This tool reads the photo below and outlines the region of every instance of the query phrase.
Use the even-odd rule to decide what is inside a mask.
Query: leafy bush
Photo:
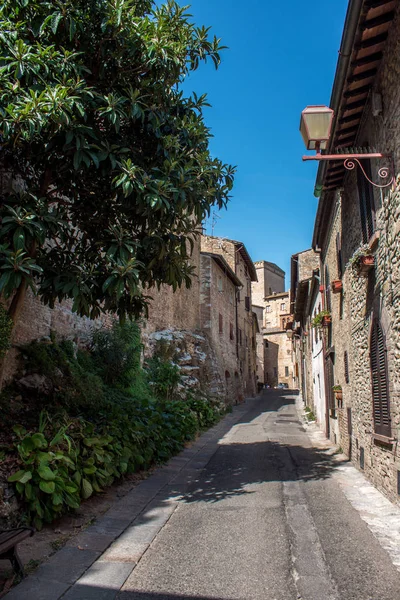
[[[24,503],[28,520],[40,529],[44,522],[50,522],[66,511],[78,508],[82,501],[99,492],[123,476],[165,461],[175,454],[202,429],[213,425],[221,415],[221,404],[198,393],[189,393],[187,398],[174,398],[176,388],[181,379],[179,368],[170,360],[170,354],[151,358],[146,372],[140,365],[141,345],[137,323],[131,323],[124,325],[114,325],[111,330],[95,334],[92,352],[79,350],[71,341],[35,343],[24,349],[29,371],[44,374],[53,382],[53,390],[38,406],[46,404],[39,416],[13,428],[15,436],[10,451],[18,454],[19,468],[9,478]],[[26,405],[33,406],[29,398]]]
[[[178,385],[181,381],[181,376],[179,366],[168,360],[164,360],[157,356],[153,356],[147,363],[147,370],[149,382],[157,398],[164,399],[172,399],[177,389]]]

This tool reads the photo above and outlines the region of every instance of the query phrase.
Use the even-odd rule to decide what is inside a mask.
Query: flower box
[[[321,323],[322,327],[326,327],[330,325],[332,321],[332,320],[331,316],[326,315],[322,317],[322,321]]]
[[[335,396],[337,401],[342,401],[343,399],[343,394],[342,390],[334,391]]]
[[[333,280],[331,284],[331,288],[333,293],[339,293],[341,292],[343,288],[343,284],[341,280]]]
[[[372,255],[365,255],[360,257],[359,262],[359,266],[361,274],[362,273],[367,273],[374,268],[375,262],[375,257]]]

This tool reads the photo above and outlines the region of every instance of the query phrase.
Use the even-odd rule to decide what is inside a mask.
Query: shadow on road
[[[180,496],[182,502],[206,502],[215,503],[229,497],[252,493],[256,490],[256,485],[271,482],[324,480],[330,478],[338,463],[322,450],[308,447],[304,429],[298,418],[293,397],[288,397],[277,390],[265,390],[259,400],[249,405],[249,411],[238,423],[241,427],[240,432],[248,431],[248,441],[242,432],[238,443],[234,436],[222,443],[208,464],[192,484],[183,491],[180,485],[169,487],[171,496]],[[275,437],[275,440],[251,442],[253,427],[261,427],[256,419],[267,412],[276,412],[276,418],[270,422],[268,437]],[[279,437],[294,438],[297,442],[280,442]],[[305,446],[301,445],[304,438]]]

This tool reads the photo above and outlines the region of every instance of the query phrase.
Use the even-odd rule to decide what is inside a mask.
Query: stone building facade
[[[243,243],[225,238],[202,235],[201,240],[201,252],[221,255],[240,281],[241,287],[237,291],[235,301],[236,316],[235,323],[235,336],[238,361],[238,373],[243,382],[243,392],[245,396],[254,396],[257,390],[256,381],[256,340],[254,340],[254,327],[252,309],[252,282],[257,281],[257,275],[252,261]]]
[[[263,338],[266,350],[265,365],[265,379],[267,384],[271,386],[275,386],[279,383],[286,383],[290,389],[294,387],[294,372],[292,356],[292,340],[287,336],[286,327],[291,321],[289,294],[288,292],[284,292],[270,295],[265,298]]]
[[[293,365],[292,344],[286,334],[286,327],[291,321],[289,292],[285,292],[285,274],[283,270],[273,263],[264,260],[253,263],[257,273],[257,281],[252,283],[253,310],[257,315],[260,326],[260,332],[257,336],[257,374],[259,386],[266,385],[273,387],[280,383],[286,383],[291,388],[295,387],[295,378],[296,372]]]
[[[241,286],[241,282],[225,260],[222,255],[203,252],[201,256],[201,286],[200,301],[201,329],[208,337],[215,353],[219,358],[217,365],[220,379],[225,385],[225,391],[227,398],[227,403],[234,404],[244,399],[243,381],[239,374],[236,322],[236,299],[237,293]]]
[[[331,324],[323,328],[326,405],[329,409],[328,433],[370,480],[393,501],[400,502],[400,452],[398,444],[400,424],[400,192],[398,187],[400,171],[400,2],[377,3],[351,1],[349,5],[331,103],[336,115],[328,149],[330,155],[336,150],[349,154],[352,148],[373,148],[393,156],[393,160],[363,160],[348,171],[338,162],[321,163],[317,177],[316,190],[320,196],[313,239],[313,248],[321,250],[322,307],[331,312]],[[385,165],[392,169],[397,187],[376,188],[369,181],[385,184],[388,180],[379,180],[378,170]],[[342,397],[335,396],[331,388],[337,385],[342,387]],[[360,258],[363,253],[372,256],[369,260]],[[363,266],[362,260],[371,264]]]
[[[264,301],[267,296],[276,293],[285,292],[285,272],[275,264],[264,260],[255,262],[254,265],[257,275],[257,281],[252,284],[252,299],[254,305],[264,306]]]

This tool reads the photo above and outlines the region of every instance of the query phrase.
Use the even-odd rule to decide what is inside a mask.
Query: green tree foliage
[[[207,104],[205,95],[185,97],[180,85],[186,76],[209,58],[217,68],[220,61],[221,40],[211,37],[208,28],[194,26],[186,10],[172,0],[160,7],[150,0],[6,0],[0,6],[0,95],[2,166],[11,176],[9,189],[0,190],[0,294],[7,298],[31,285],[50,307],[58,299],[72,298],[74,312],[94,318],[103,311],[116,312],[121,317],[139,315],[145,308],[150,288],[163,283],[173,286],[189,285],[193,271],[189,263],[192,235],[212,206],[225,207],[232,186],[234,169],[211,156],[209,149],[210,132],[204,122],[202,111]]]

